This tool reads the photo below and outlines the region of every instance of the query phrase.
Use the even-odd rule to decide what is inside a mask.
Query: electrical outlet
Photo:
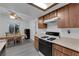
[[[70,30],[67,30],[67,33],[70,34]]]

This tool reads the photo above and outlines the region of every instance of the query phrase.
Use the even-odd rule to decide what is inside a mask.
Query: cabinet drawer
[[[63,56],[63,53],[55,49],[54,54],[56,56]]]
[[[79,52],[74,52],[74,55],[72,56],[79,56]]]
[[[63,53],[68,54],[66,55],[72,56],[73,55],[73,51],[67,48],[63,48]]]
[[[54,48],[58,50],[63,52],[63,47],[56,44],[54,44]]]

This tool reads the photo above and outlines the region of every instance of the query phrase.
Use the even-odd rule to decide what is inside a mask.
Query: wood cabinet
[[[39,38],[35,36],[34,39],[34,46],[37,50],[39,47]]]
[[[79,56],[79,53],[77,52],[72,53],[75,55],[73,56]]]
[[[68,6],[65,6],[65,7],[58,9],[58,17],[60,18],[58,23],[58,27],[61,28],[69,28],[70,27],[69,24],[70,26],[69,21],[68,10]]]
[[[44,16],[44,20],[50,20],[52,18],[57,17],[57,14],[58,10],[51,12],[45,15]]]
[[[53,56],[79,56],[79,52],[76,51],[65,47],[57,44],[53,44],[52,46],[54,50],[55,51],[51,53],[55,55]]]
[[[59,29],[60,28],[79,28],[79,3],[72,3],[70,4],[69,4],[61,8],[59,8],[59,9],[49,13],[50,14],[47,14],[39,18],[39,28],[47,28],[47,25],[43,23],[45,21],[43,20],[47,20],[50,19],[50,21],[52,17],[53,18],[57,16],[60,18],[57,25]],[[41,19],[42,19],[42,20],[41,21]]]
[[[51,12],[50,15],[50,19],[56,17],[57,17],[58,11],[58,10]]]
[[[47,28],[47,24],[44,23],[44,17],[43,16],[39,18],[38,23],[38,28],[43,29]]]
[[[54,56],[63,56],[63,53],[59,51],[56,49],[54,51]]]
[[[44,14],[44,20],[46,20],[50,19],[50,14],[46,14],[45,16]]]
[[[71,4],[70,4],[59,9],[58,10],[58,16],[60,19],[60,21],[58,23],[58,27],[61,28],[79,28],[79,4],[77,3],[73,3]]]
[[[75,4],[70,4],[69,7],[69,14],[70,26],[72,28],[78,28],[79,26],[79,4],[77,3],[73,3]]]
[[[38,28],[43,29],[47,28],[47,24],[44,23],[45,20],[50,20],[52,18],[56,17],[58,13],[57,14],[57,9],[56,11],[49,13],[41,17],[39,17],[38,24]]]

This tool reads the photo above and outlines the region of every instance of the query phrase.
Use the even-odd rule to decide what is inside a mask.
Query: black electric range
[[[39,39],[39,51],[46,56],[52,56],[52,49],[53,51],[52,47],[52,43],[48,41],[52,41],[56,39],[57,38],[53,36],[55,36],[59,37],[59,32],[46,32],[46,36],[44,36],[40,38]],[[50,36],[51,36],[51,37],[50,38]]]

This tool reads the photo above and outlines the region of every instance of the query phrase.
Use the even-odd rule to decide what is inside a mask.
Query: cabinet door
[[[70,4],[69,7],[69,13],[70,25],[71,28],[78,28],[79,26],[79,4],[75,3],[74,4]]]
[[[79,56],[79,52],[74,52],[74,55],[72,56]]]
[[[50,14],[50,18],[54,18],[55,16],[55,12],[51,12]]]
[[[54,44],[53,47],[58,50],[61,51],[63,51],[63,47],[60,46],[56,44]]]
[[[50,19],[50,14],[46,14],[45,16],[44,14],[44,20],[46,20]]]
[[[57,10],[50,13],[50,18],[58,17],[57,16]]]
[[[39,45],[38,41],[39,43],[38,37],[35,36],[34,39],[34,46],[37,50]]]
[[[63,53],[55,49],[54,51],[54,55],[57,56],[63,56]]]
[[[63,53],[68,54],[66,55],[72,56],[73,55],[73,51],[71,49],[63,48]]]
[[[44,18],[42,17],[40,17],[38,21],[38,28],[42,28],[41,29],[47,28],[47,24],[44,23]]]
[[[69,25],[69,21],[68,10],[68,6],[66,6],[58,10],[58,17],[60,18],[58,23],[58,27],[61,28],[69,28],[70,26]]]

